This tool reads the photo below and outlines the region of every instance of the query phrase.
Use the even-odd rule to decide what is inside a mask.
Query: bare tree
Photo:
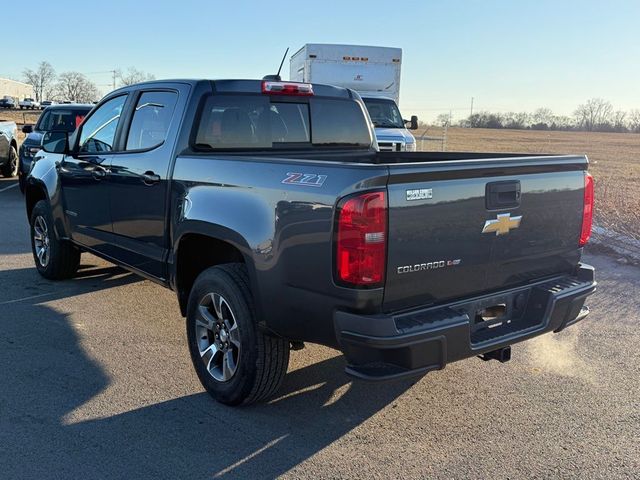
[[[82,103],[89,103],[97,100],[100,96],[96,85],[81,73],[72,71],[62,73],[59,78],[56,88],[57,95],[60,100]]]
[[[450,125],[451,119],[451,115],[448,113],[442,113],[437,116],[436,120],[436,124],[443,127],[448,127],[452,125]]]
[[[626,112],[618,110],[612,114],[612,123],[614,130],[619,132],[623,132],[627,131],[626,118]]]
[[[23,71],[23,75],[25,82],[33,86],[35,96],[37,101],[41,101],[52,94],[52,88],[55,82],[56,74],[51,64],[45,61],[41,61],[36,70],[27,69]]]
[[[631,131],[638,133],[640,133],[640,110],[636,109],[629,111],[629,115],[628,126]]]
[[[120,82],[122,86],[126,86],[146,81],[154,80],[155,76],[139,70],[133,67],[129,67],[126,73],[119,70],[116,71],[116,75]]]
[[[594,98],[587,101],[585,104],[579,105],[574,114],[578,126],[589,131],[593,131],[595,127],[609,123],[613,108],[611,103],[600,98]]]
[[[504,128],[515,129],[524,129],[529,125],[530,121],[530,115],[525,112],[508,112],[503,116]]]
[[[569,130],[573,128],[574,124],[573,119],[567,116],[558,115],[553,117],[553,122],[550,126],[550,129],[557,130]]]
[[[537,108],[532,115],[533,123],[551,125],[552,121],[553,123],[554,114],[552,110],[548,108]]]

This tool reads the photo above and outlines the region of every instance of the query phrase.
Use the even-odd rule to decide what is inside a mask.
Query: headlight
[[[416,143],[414,142],[412,143],[406,143],[405,148],[405,150],[411,152],[415,152],[416,150]]]
[[[23,155],[28,158],[30,158],[34,156],[37,152],[41,150],[41,147],[37,146],[23,146]]]

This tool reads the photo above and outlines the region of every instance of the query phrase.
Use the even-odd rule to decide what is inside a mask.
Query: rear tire
[[[8,162],[1,168],[1,172],[3,176],[7,178],[11,178],[16,176],[18,172],[18,156],[16,150],[13,146],[10,145]]]
[[[80,250],[68,241],[58,239],[53,228],[54,223],[48,202],[41,200],[34,207],[30,218],[32,251],[37,270],[43,277],[53,280],[67,279],[74,276],[79,266],[81,254]]]
[[[197,277],[190,294],[187,310],[187,336],[192,361],[200,382],[213,398],[226,405],[245,405],[266,400],[278,390],[287,371],[290,347],[288,340],[267,335],[260,330],[257,324],[254,303],[245,264],[234,263],[208,268]]]

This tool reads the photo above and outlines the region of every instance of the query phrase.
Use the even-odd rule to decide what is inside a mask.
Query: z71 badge
[[[286,178],[280,183],[287,184],[291,184],[312,187],[321,187],[324,183],[327,178],[327,175],[312,174],[298,173],[288,172]]]

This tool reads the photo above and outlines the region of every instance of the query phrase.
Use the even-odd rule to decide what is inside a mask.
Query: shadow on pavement
[[[105,266],[97,267],[87,264],[82,264],[76,276],[72,280],[58,281],[50,281],[39,275],[35,267],[6,270],[0,270],[0,309],[5,305],[29,301],[37,297],[38,301],[49,301],[67,298],[85,293],[92,292],[125,285],[143,280],[142,278],[117,266]],[[0,310],[1,319],[5,313]]]
[[[80,406],[90,401],[110,384],[109,376],[83,349],[68,317],[34,299],[0,306],[0,446],[0,476],[7,478],[238,478],[272,478],[289,470],[337,440],[391,403],[410,386],[410,382],[386,384],[352,384],[343,373],[344,364],[341,355],[289,373],[278,396],[270,404],[234,409],[217,404],[205,393],[198,393],[108,417],[71,423],[66,417]],[[82,270],[80,278],[55,284],[58,298],[132,282],[139,278],[114,268]],[[24,270],[0,272],[0,285],[7,274],[25,275]],[[94,411],[90,416],[99,417],[102,412]]]

